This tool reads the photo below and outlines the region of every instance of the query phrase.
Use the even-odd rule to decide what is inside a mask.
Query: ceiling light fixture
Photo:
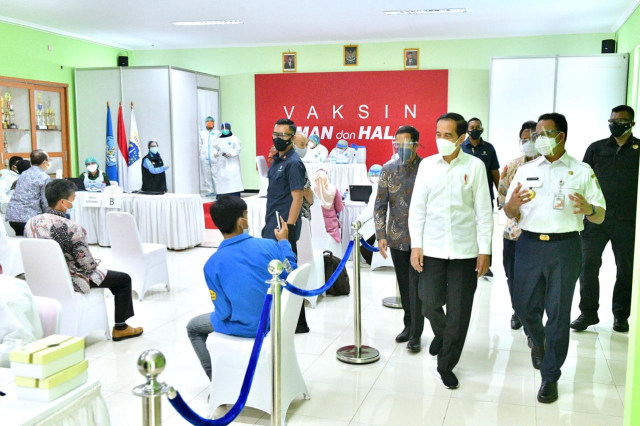
[[[436,9],[414,10],[391,10],[383,11],[384,14],[391,15],[411,15],[434,14],[445,14],[462,13],[466,13],[466,8],[445,8],[443,9]]]
[[[170,22],[174,25],[183,26],[198,26],[219,25],[236,25],[245,23],[239,20],[210,20],[208,21],[182,21]]]

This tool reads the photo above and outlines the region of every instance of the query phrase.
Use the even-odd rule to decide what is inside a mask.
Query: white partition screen
[[[197,110],[198,106],[197,97],[196,74],[176,69],[171,69],[171,107],[173,150],[172,154],[174,165],[172,173],[175,193],[199,193],[199,178],[198,157],[199,153],[197,117]]]
[[[489,128],[488,140],[495,146],[501,166],[521,155],[518,145],[518,133],[523,122],[529,120],[535,120],[543,113],[556,111],[566,115],[568,123],[568,136],[567,151],[576,158],[582,160],[584,152],[589,144],[608,135],[607,122],[611,108],[625,103],[627,78],[628,55],[607,54],[587,57],[496,58],[492,58],[491,73]]]

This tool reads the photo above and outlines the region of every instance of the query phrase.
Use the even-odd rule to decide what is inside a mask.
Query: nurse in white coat
[[[322,145],[320,139],[318,135],[311,135],[308,139],[309,142],[308,147],[309,148],[306,154],[302,160],[303,162],[314,163],[323,163],[327,160],[328,154],[327,148]]]
[[[221,195],[228,194],[235,195],[239,197],[244,188],[242,180],[239,155],[241,151],[241,141],[232,134],[230,123],[221,123],[221,135],[215,141],[215,147],[218,153],[217,161],[217,165],[215,169],[214,178],[218,199]]]
[[[219,131],[215,129],[215,121],[213,117],[209,116],[205,120],[205,130],[200,131],[200,145],[199,149],[200,169],[200,180],[201,188],[205,191],[207,198],[216,195],[216,188],[214,180],[216,161],[218,154],[214,144],[216,139],[220,135]]]
[[[355,151],[351,148],[348,147],[348,142],[345,140],[339,140],[336,146],[329,155],[329,158],[332,163],[341,164],[349,164],[353,162],[354,154]]]

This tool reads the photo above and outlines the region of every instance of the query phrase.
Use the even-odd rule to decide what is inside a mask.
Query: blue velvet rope
[[[360,239],[361,246],[368,250],[368,251],[375,252],[379,252],[379,249],[371,245],[363,238]]]
[[[223,417],[216,419],[207,419],[200,416],[196,413],[187,405],[178,392],[174,398],[169,398],[169,401],[176,411],[187,421],[192,424],[197,426],[228,425],[238,416],[245,406],[251,387],[258,359],[266,333],[272,300],[272,294],[267,294],[265,299],[255,340],[247,369],[238,399],[232,408]]]
[[[343,258],[338,266],[329,279],[325,285],[320,288],[313,290],[307,290],[301,289],[288,282],[284,288],[288,290],[292,293],[304,297],[310,297],[317,296],[323,293],[329,289],[335,282],[341,273],[345,266],[349,258],[353,248],[354,242],[350,241]]]

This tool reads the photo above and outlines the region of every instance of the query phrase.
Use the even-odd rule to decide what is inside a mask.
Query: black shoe
[[[445,388],[450,389],[454,389],[458,388],[459,384],[458,380],[454,373],[450,371],[446,372],[437,367],[437,371],[439,374],[441,383]]]
[[[511,329],[516,330],[520,329],[522,326],[522,324],[518,316],[514,313],[511,318]]]
[[[540,403],[551,403],[555,402],[558,398],[558,394],[557,381],[552,382],[550,381],[542,381],[542,383],[538,393],[537,398]]]
[[[302,334],[310,332],[310,331],[309,327],[305,324],[304,325],[298,324],[295,331],[295,334]]]
[[[491,269],[488,269],[484,276],[482,276],[486,278],[490,278],[494,277],[493,272],[492,273]]]
[[[627,332],[629,331],[629,327],[628,320],[626,319],[618,318],[614,318],[614,321],[613,330],[617,332]]]
[[[413,353],[419,353],[421,350],[421,341],[420,337],[416,338],[411,338],[408,343],[407,346],[407,350],[408,350]]]
[[[579,317],[570,324],[570,328],[571,328],[577,331],[583,331],[587,329],[590,325],[594,325],[599,323],[599,319],[597,315],[580,314]]]
[[[396,336],[395,340],[398,343],[408,342],[410,337],[410,332],[409,328],[404,328],[402,332]]]
[[[532,349],[534,345],[532,340],[531,337],[527,336],[527,343],[529,348]]]
[[[534,368],[539,370],[543,360],[545,353],[545,351],[544,346],[533,346],[531,350],[531,355],[532,363]]]
[[[443,340],[442,338],[434,337],[429,347],[429,353],[433,356],[434,356],[438,355],[442,348],[443,344]]]

